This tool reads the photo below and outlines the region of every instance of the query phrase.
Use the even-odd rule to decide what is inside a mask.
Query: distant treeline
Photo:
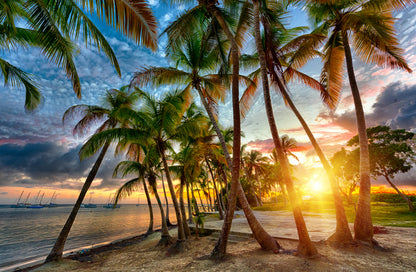
[[[371,201],[374,202],[378,202],[397,203],[406,203],[406,202],[400,195],[391,193],[378,193],[376,194],[372,194],[371,197]],[[408,195],[408,197],[412,202],[416,202],[416,195]]]

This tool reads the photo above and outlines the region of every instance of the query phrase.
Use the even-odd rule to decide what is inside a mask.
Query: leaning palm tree
[[[307,256],[312,256],[317,255],[317,251],[315,247],[312,243],[308,233],[306,225],[302,214],[299,197],[296,195],[292,178],[290,174],[289,164],[280,140],[273,112],[270,94],[266,57],[262,42],[260,28],[260,2],[257,0],[253,0],[254,34],[257,52],[259,57],[262,84],[265,107],[268,121],[272,136],[273,142],[277,152],[278,157],[281,167],[283,176],[292,206],[294,216],[299,238],[298,253]]]
[[[185,85],[185,89],[194,88],[198,93],[205,109],[216,132],[229,167],[233,165],[231,157],[225,140],[212,109],[215,105],[218,99],[224,99],[225,85],[224,79],[217,74],[211,73],[216,69],[215,61],[218,57],[218,51],[222,52],[218,47],[223,46],[223,41],[216,43],[208,43],[209,35],[205,35],[199,30],[194,30],[193,35],[189,35],[180,38],[184,41],[182,45],[173,45],[169,48],[168,53],[174,63],[176,63],[176,67],[162,68],[164,67],[148,67],[137,73],[131,82],[134,84],[146,84],[150,83],[154,85],[179,84]],[[272,250],[278,250],[280,247],[276,241],[263,229],[255,217],[251,210],[241,185],[237,182],[237,192],[241,206],[244,208],[245,215],[256,238],[263,249]],[[225,253],[226,245],[224,240],[226,236],[221,236],[220,243],[215,251],[220,258]],[[245,77],[239,76],[240,81],[248,86],[248,88],[252,87],[252,82]],[[225,221],[225,230],[227,230],[231,223],[231,217]],[[173,29],[166,32],[170,35]],[[178,20],[172,25],[179,24]],[[236,124],[234,124],[234,133],[235,128]],[[170,39],[175,40],[171,36]]]
[[[179,139],[191,133],[199,134],[198,120],[187,120],[181,123],[181,118],[190,100],[190,94],[186,90],[181,92],[176,91],[171,93],[166,93],[164,97],[159,101],[150,95],[142,91],[140,93],[143,103],[142,107],[139,111],[135,111],[127,109],[120,113],[124,118],[128,119],[134,128],[117,128],[110,130],[101,132],[95,135],[85,144],[81,150],[81,155],[86,156],[93,154],[100,145],[107,141],[115,141],[117,140],[142,144],[153,143],[161,159],[163,169],[164,169],[175,210],[178,227],[178,239],[172,249],[181,249],[185,240],[185,237],[181,213],[172,180],[167,161],[166,153],[171,148],[170,143],[175,139]]]
[[[10,51],[22,47],[35,47],[40,48],[42,54],[49,60],[65,70],[67,76],[71,79],[73,88],[78,98],[81,98],[81,85],[74,61],[74,56],[77,51],[76,41],[81,33],[86,45],[94,44],[99,50],[103,50],[115,68],[118,74],[121,74],[118,62],[113,51],[103,35],[78,5],[77,3],[90,12],[96,12],[100,18],[105,18],[106,22],[119,30],[137,42],[155,50],[157,37],[156,22],[149,7],[143,0],[137,1],[132,5],[131,1],[125,0],[102,1],[70,0],[8,0],[0,2],[0,21],[2,36],[0,43],[0,50]],[[0,57],[0,72],[3,76],[5,85],[9,84],[13,86],[23,86],[26,92],[25,109],[34,110],[42,100],[38,85],[33,79],[31,75]],[[21,27],[22,23],[26,23],[27,27]]]
[[[280,7],[280,12],[267,12],[267,6],[266,10],[262,9],[262,16],[268,18],[262,20],[264,32],[264,39],[263,44],[266,55],[266,60],[271,78],[271,85],[276,86],[278,91],[283,97],[286,103],[291,109],[300,122],[312,144],[328,176],[333,194],[336,214],[336,220],[337,224],[335,233],[329,239],[338,243],[351,243],[353,239],[348,224],[338,185],[330,165],[309,127],[292,100],[287,89],[286,81],[291,81],[295,79],[319,91],[323,101],[329,108],[333,109],[336,105],[339,98],[339,92],[330,92],[319,82],[298,70],[312,58],[320,54],[315,49],[323,43],[325,36],[319,31],[314,31],[311,33],[296,36],[299,31],[303,31],[306,28],[300,27],[289,29],[285,28],[280,21],[279,14],[285,14],[285,9]],[[244,112],[250,105],[251,98],[252,94],[246,92],[243,96],[241,100]],[[251,63],[258,66],[258,60],[257,56],[244,56],[243,58],[246,63]],[[258,76],[259,69],[251,74]]]
[[[219,238],[218,242],[210,256],[215,259],[220,259],[224,257],[226,252],[227,242],[230,231],[235,208],[239,181],[239,169],[240,165],[239,151],[241,143],[241,124],[239,102],[239,49],[238,38],[232,31],[229,22],[225,19],[227,12],[220,7],[220,3],[215,0],[209,0],[207,1],[198,1],[198,5],[192,8],[180,17],[184,20],[174,22],[177,26],[170,40],[180,40],[184,33],[191,33],[190,29],[201,22],[200,18],[213,18],[227,38],[230,44],[230,54],[232,65],[232,94],[233,116],[234,137],[233,152],[233,162],[228,165],[232,170],[231,192],[229,198],[230,202]],[[238,25],[243,29],[247,25]],[[230,1],[225,1],[227,5],[230,4]],[[238,4],[235,0],[232,4]],[[172,3],[177,3],[177,1],[172,1]]]
[[[364,112],[353,66],[352,55],[350,47],[350,38],[352,38],[354,47],[358,56],[365,62],[395,69],[397,68],[412,72],[403,57],[403,51],[398,46],[398,42],[395,35],[393,11],[414,3],[414,1],[370,1],[314,1],[306,6],[311,17],[321,29],[325,30],[328,34],[327,42],[324,47],[324,63],[321,75],[321,82],[326,85],[330,92],[339,92],[342,88],[344,68],[343,63],[345,58],[349,81],[354,102],[360,146],[360,187],[358,204],[354,226],[355,239],[368,243],[373,243],[373,228],[371,216],[370,194],[371,190],[369,153]]]
[[[119,188],[116,193],[115,198],[114,205],[117,205],[118,201],[125,197],[129,196],[140,188],[140,182],[143,187],[145,193],[146,199],[148,205],[149,217],[149,225],[146,234],[150,234],[153,233],[153,222],[154,224],[153,210],[150,197],[145,180],[145,167],[141,163],[134,161],[121,161],[116,167],[113,174],[113,178],[117,176],[120,171],[123,177],[130,174],[134,174],[138,176],[128,181]],[[163,232],[163,223],[162,225],[162,234]]]
[[[87,131],[87,128],[99,121],[103,121],[101,125],[97,130],[97,133],[122,125],[122,122],[117,117],[119,111],[127,108],[131,108],[137,97],[137,92],[129,92],[128,86],[124,86],[119,90],[114,89],[107,91],[106,95],[104,98],[104,106],[77,105],[69,108],[64,114],[63,121],[74,117],[79,114],[83,115],[82,119],[76,124],[73,130],[73,134],[83,135],[83,133]],[[64,246],[79,209],[84,199],[86,194],[94,179],[110,145],[110,141],[106,141],[101,143],[91,155],[95,154],[100,149],[102,149],[96,161],[88,175],[76,202],[51,251],[47,257],[46,262],[58,260],[62,258]]]

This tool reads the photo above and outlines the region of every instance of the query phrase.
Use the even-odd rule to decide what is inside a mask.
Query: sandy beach
[[[292,253],[297,248],[297,241],[290,237],[286,238],[282,237],[276,238],[282,247],[286,249],[287,253],[279,254],[263,251],[247,231],[238,232],[234,230],[229,240],[228,251],[229,255],[223,262],[217,262],[207,259],[218,237],[218,233],[215,229],[211,234],[197,239],[193,236],[186,241],[184,252],[173,256],[168,256],[166,248],[155,247],[160,237],[160,233],[156,232],[146,237],[138,237],[95,249],[81,254],[74,255],[57,263],[50,263],[31,270],[41,272],[64,271],[416,271],[416,228],[382,227],[376,229],[375,238],[385,250],[374,249],[359,245],[340,248],[336,248],[329,245],[323,240],[314,242],[321,256],[315,259],[307,259]],[[210,226],[220,225],[221,221],[217,220],[208,222]],[[175,235],[177,230],[171,229],[171,234]],[[271,216],[264,216],[265,219]]]

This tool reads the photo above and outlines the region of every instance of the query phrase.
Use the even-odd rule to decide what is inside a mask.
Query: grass
[[[372,202],[371,206],[373,225],[384,226],[409,227],[416,227],[416,213],[409,211],[407,204],[403,203]],[[335,214],[335,210],[332,201],[323,199],[312,199],[310,200],[304,200],[302,204],[302,211],[309,216],[321,216],[327,214]],[[281,201],[280,203],[266,203],[261,207],[252,208],[255,210],[262,211],[290,211],[291,209],[289,204],[285,206]],[[347,217],[350,223],[354,223],[355,213],[354,205],[344,205]]]

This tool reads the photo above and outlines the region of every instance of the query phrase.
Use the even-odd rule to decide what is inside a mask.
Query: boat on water
[[[119,203],[118,205],[114,205],[115,201],[112,199],[112,195],[111,193],[107,201],[107,204],[102,207],[105,208],[111,209],[116,208],[120,208],[120,207]]]
[[[55,191],[52,196],[48,205],[46,205],[50,208],[56,207],[59,205],[53,202],[55,201],[57,196],[56,192]]]
[[[89,198],[89,203],[85,204],[81,204],[81,208],[97,208],[97,205],[92,203],[92,202],[91,198],[92,200],[91,194]]]
[[[11,208],[25,208],[26,206],[25,204],[26,200],[25,202],[21,202],[21,200],[24,192],[23,190],[16,203],[16,204],[11,205]],[[29,194],[30,196],[30,193]]]
[[[45,207],[42,205],[42,201],[44,196],[44,193],[42,194],[40,198],[39,197],[41,191],[39,191],[37,196],[34,202],[35,203],[40,202],[37,204],[33,204],[26,206],[26,208],[35,209],[40,209]]]

